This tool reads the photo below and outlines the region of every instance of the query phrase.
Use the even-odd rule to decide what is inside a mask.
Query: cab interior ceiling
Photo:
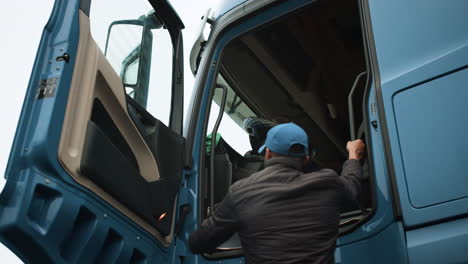
[[[337,1],[319,1],[295,13],[244,34],[231,42],[225,49],[221,69],[221,73],[241,96],[255,111],[268,119],[280,122],[292,121],[303,127],[309,135],[310,144],[315,154],[314,161],[319,165],[331,167],[339,170],[340,164],[346,157],[345,143],[350,139],[348,107],[348,94],[357,75],[366,70],[365,59],[358,6],[357,1]],[[355,97],[356,106],[354,108],[357,128],[362,121],[362,87]]]

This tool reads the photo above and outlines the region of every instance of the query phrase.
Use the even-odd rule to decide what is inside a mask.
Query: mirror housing
[[[151,30],[154,29],[158,29],[162,27],[162,23],[158,20],[154,14],[154,9],[146,15],[142,15],[138,19],[128,20],[120,20],[112,22],[108,29],[104,54],[108,58],[109,52],[113,48],[112,35],[117,30],[123,30],[128,32],[133,31],[132,33],[138,32],[140,36],[139,41],[135,46],[132,46],[128,53],[120,54],[125,57],[113,61],[117,69],[121,71],[116,73],[120,75],[127,94],[143,106],[146,107],[148,94],[150,73],[148,71],[151,65],[151,61],[153,37]],[[113,63],[112,58],[109,58],[109,62]]]
[[[195,42],[192,47],[189,60],[191,70],[194,76],[196,75],[201,59],[206,43],[206,40],[204,36],[204,32],[205,26],[209,20],[208,17],[212,9],[208,9],[202,19],[199,29],[196,41]]]

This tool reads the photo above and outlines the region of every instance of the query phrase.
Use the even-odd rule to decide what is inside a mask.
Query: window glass
[[[224,85],[227,87],[227,93],[226,104],[221,122],[219,127],[218,132],[225,141],[230,146],[241,155],[243,155],[251,149],[248,133],[246,131],[243,125],[244,120],[249,117],[256,117],[256,115],[234,91],[220,74],[216,83]],[[219,113],[223,93],[221,89],[216,89],[215,92],[210,112],[210,116],[208,128],[208,134],[212,133],[213,128]]]
[[[140,46],[143,33],[143,27],[140,25],[117,24],[113,25],[111,33],[109,35],[108,46],[104,47],[106,54],[105,54],[110,63],[113,67],[116,72],[120,74],[125,66],[125,61],[127,61],[133,57],[133,61],[137,61],[139,48]],[[131,53],[134,56],[130,56]]]
[[[172,65],[173,49],[169,33],[154,16],[152,6],[145,0],[126,1],[122,0],[101,0],[92,2],[90,18],[91,34],[121,80],[128,95],[135,100],[151,114],[168,126],[171,107]]]
[[[137,83],[138,78],[139,60],[134,60],[134,61],[129,63],[125,70],[124,79],[125,80],[123,80],[126,85],[136,85]]]

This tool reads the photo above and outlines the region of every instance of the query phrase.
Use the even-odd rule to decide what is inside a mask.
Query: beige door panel
[[[80,174],[80,166],[88,121],[90,120],[94,100],[98,98],[128,144],[136,159],[139,167],[141,176],[148,182],[158,181],[159,177],[159,170],[155,158],[128,114],[124,88],[121,80],[100,50],[90,33],[89,18],[81,10],[79,15],[80,27],[80,37],[76,61],[63,125],[58,154],[59,161],[75,181],[89,189],[158,238],[161,242],[167,243],[170,236],[163,238],[158,231],[86,177]]]

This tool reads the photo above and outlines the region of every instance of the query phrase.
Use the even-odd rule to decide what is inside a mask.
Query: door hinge
[[[181,231],[187,217],[191,212],[192,210],[192,206],[189,204],[185,204],[179,207],[179,213],[175,228],[175,236],[177,236],[180,232]]]
[[[188,250],[185,241],[182,240],[178,238],[176,238],[176,242],[175,247],[176,248],[175,252],[176,256],[183,257],[187,256]]]

